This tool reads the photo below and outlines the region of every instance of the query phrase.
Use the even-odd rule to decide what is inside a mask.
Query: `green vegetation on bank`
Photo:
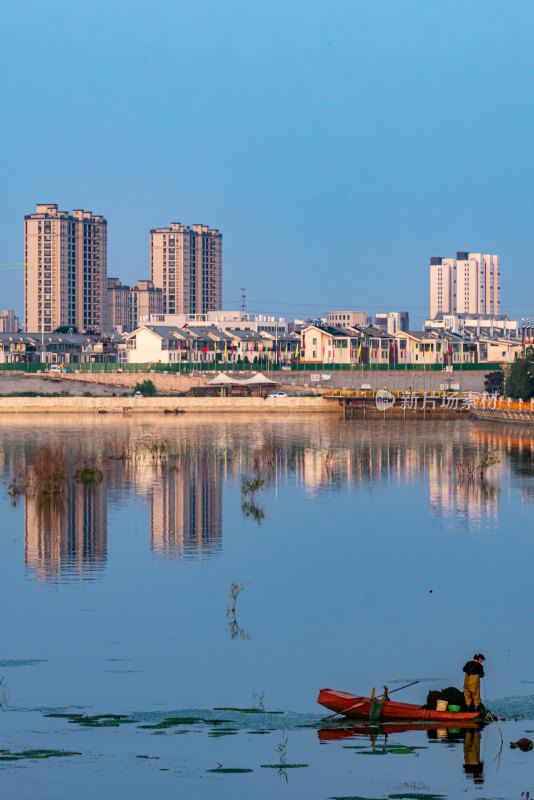
[[[145,381],[136,383],[134,389],[134,393],[140,392],[146,397],[154,397],[157,393],[156,387],[152,380],[146,379]]]
[[[484,380],[484,390],[490,394],[495,394],[502,395],[504,391],[504,373],[502,370],[498,370],[487,373]]]
[[[509,398],[526,400],[534,397],[534,348],[529,347],[522,358],[516,358],[510,366],[505,383],[505,393]]]

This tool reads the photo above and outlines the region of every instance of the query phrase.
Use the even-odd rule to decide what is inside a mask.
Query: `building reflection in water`
[[[219,468],[220,455],[215,451],[194,451],[181,457],[175,468],[163,471],[149,491],[150,511],[150,532],[151,546],[154,551],[170,558],[218,556],[222,549],[222,478]]]
[[[105,483],[95,486],[83,486],[72,481],[65,502],[61,508],[55,508],[34,497],[27,497],[24,502],[25,548],[25,563],[36,579],[45,581],[58,580],[63,576],[90,578],[105,567],[107,559],[107,497]]]
[[[299,486],[309,493],[365,490],[375,484],[427,487],[430,515],[457,526],[476,527],[498,520],[499,487],[509,475],[534,475],[534,444],[529,432],[515,429],[452,426],[445,431],[429,422],[421,428],[373,425],[353,426],[319,425],[309,428],[304,436],[295,426],[289,430],[264,427],[253,429],[228,426],[214,441],[193,428],[182,431],[173,444],[178,450],[166,463],[155,462],[147,449],[145,456],[134,461],[113,461],[106,467],[104,481],[98,486],[85,487],[71,482],[68,500],[60,513],[29,498],[25,500],[25,563],[39,581],[58,579],[64,574],[93,577],[107,565],[107,502],[122,504],[133,497],[148,501],[150,542],[153,552],[172,559],[213,557],[222,553],[222,489],[227,480],[239,485],[243,477],[261,476],[265,481],[259,501],[262,505],[269,502],[268,487]],[[501,460],[484,481],[459,482],[456,465],[465,455],[478,457],[489,449],[500,454]],[[12,452],[3,454],[4,464],[13,464]]]

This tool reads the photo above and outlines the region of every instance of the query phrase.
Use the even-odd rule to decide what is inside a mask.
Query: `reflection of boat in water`
[[[318,737],[321,743],[343,740],[355,737],[369,737],[373,740],[380,735],[385,736],[413,731],[437,732],[436,738],[449,738],[467,730],[474,730],[479,731],[481,727],[477,721],[469,720],[457,723],[419,722],[406,722],[360,723],[350,727],[333,727],[317,729]]]
[[[448,722],[453,724],[462,721],[474,720],[480,716],[480,712],[465,712],[439,711],[426,708],[421,705],[396,702],[389,699],[384,701],[373,698],[360,696],[345,692],[329,689],[322,689],[319,694],[318,703],[331,711],[353,718],[366,719],[373,721],[394,720],[411,720],[423,722]]]

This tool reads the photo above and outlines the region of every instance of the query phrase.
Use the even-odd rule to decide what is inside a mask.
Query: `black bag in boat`
[[[454,687],[448,687],[442,691],[432,690],[428,692],[425,708],[433,710],[436,710],[437,700],[445,700],[448,705],[455,705],[460,706],[463,710],[465,707],[465,701],[463,692]]]
[[[441,692],[436,690],[432,690],[428,692],[426,703],[424,708],[431,710],[436,710],[437,701],[441,698]]]
[[[440,698],[447,701],[448,705],[455,705],[459,706],[463,711],[465,704],[465,700],[463,692],[454,687],[449,687],[441,691]]]

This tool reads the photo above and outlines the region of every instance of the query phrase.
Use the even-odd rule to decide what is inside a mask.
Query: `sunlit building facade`
[[[24,268],[25,272],[24,313],[25,331],[30,332],[52,332],[60,326],[76,327],[79,332],[98,332],[105,329],[107,321],[106,311],[107,293],[107,222],[103,217],[81,209],[71,212],[59,211],[57,204],[37,204],[35,213],[24,217]]]
[[[169,227],[152,229],[150,235],[150,248],[151,278],[155,287],[161,288],[163,295],[163,314],[201,314],[222,309],[222,234],[217,230],[204,225],[185,226],[180,223],[172,223]]]

